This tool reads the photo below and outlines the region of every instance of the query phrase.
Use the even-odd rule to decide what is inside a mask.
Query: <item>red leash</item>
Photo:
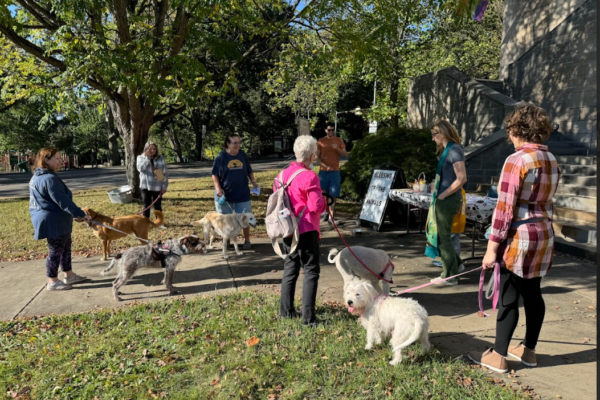
[[[143,213],[147,210],[151,208],[162,196],[162,191],[157,197],[148,207],[144,209],[140,212],[135,215],[139,215]]]
[[[327,206],[327,210],[330,220],[331,218],[332,223],[340,238],[343,242],[352,255],[358,260],[361,265],[379,279],[384,281],[388,283],[393,283],[393,281],[385,279],[384,277],[378,274],[373,271],[360,260],[352,250],[341,234],[329,209]],[[383,275],[391,265],[392,268],[394,268],[393,264],[390,259],[382,272]]]

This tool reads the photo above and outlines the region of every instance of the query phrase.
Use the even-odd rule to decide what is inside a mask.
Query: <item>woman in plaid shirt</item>
[[[150,206],[154,201],[154,209],[162,212],[162,195],[167,191],[168,185],[168,175],[166,161],[159,153],[157,145],[149,140],[144,147],[143,154],[137,156],[136,163],[137,169],[140,174],[140,186],[144,207],[143,215],[148,218],[150,217]]]
[[[552,228],[553,208],[552,198],[557,189],[560,173],[556,159],[542,143],[549,138],[551,126],[547,115],[543,109],[529,104],[521,104],[506,120],[507,137],[515,147],[516,152],[508,157],[503,167],[498,186],[498,202],[492,218],[492,228],[483,262],[484,269],[492,269],[498,262],[501,268],[500,296],[494,347],[483,353],[470,353],[469,357],[476,363],[498,372],[508,371],[506,357],[510,355],[530,367],[537,366],[535,350],[545,313],[545,304],[541,294],[541,278],[546,275],[552,264],[554,241],[554,233]],[[526,334],[523,342],[509,349],[509,344],[518,322],[519,313],[518,306],[519,297],[523,297],[526,319]]]

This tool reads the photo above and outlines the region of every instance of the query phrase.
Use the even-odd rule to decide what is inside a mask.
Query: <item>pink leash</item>
[[[470,271],[463,272],[456,275],[445,278],[440,278],[441,281],[445,281],[451,279],[470,273],[481,270],[479,286],[479,306],[480,310],[485,317],[489,317],[491,314],[486,313],[483,308],[482,296],[483,296],[485,277],[486,270],[481,266]],[[500,272],[500,267],[499,263],[496,263],[494,269],[494,285],[492,297],[492,314],[495,312],[499,298]],[[388,283],[393,283],[375,273],[369,268],[356,256],[339,231],[331,214],[327,206],[327,210],[333,225],[339,236],[353,256],[361,263],[361,265],[374,275]],[[397,296],[417,290],[435,284],[432,282],[431,282],[400,291],[395,294]],[[384,271],[391,265],[393,269],[393,264],[390,260]]]
[[[145,211],[149,209],[162,197],[162,193],[159,193],[159,194],[155,200],[146,208],[142,210],[142,211],[135,215],[139,215],[144,213]]]
[[[494,274],[494,287],[492,297],[492,315],[495,311],[499,300],[500,284],[500,267],[499,263],[495,263],[493,274]],[[483,309],[482,300],[483,289],[485,278],[485,271],[483,268],[480,276],[479,289],[479,307],[484,316],[487,317],[491,315],[486,313]]]
[[[483,303],[482,299],[483,295],[486,270],[483,269],[483,265],[470,271],[463,272],[456,275],[445,278],[440,278],[440,281],[444,281],[458,277],[481,269],[478,298],[480,310],[486,318],[491,315],[491,314],[486,313],[483,308]],[[496,309],[499,298],[500,269],[500,267],[497,262],[494,269],[494,287],[492,296],[492,315]],[[417,290],[435,284],[434,281],[421,285],[403,290],[396,293],[397,296]]]

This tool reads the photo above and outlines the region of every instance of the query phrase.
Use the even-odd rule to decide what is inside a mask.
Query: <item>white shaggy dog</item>
[[[361,246],[351,246],[352,252],[367,266],[378,276],[376,276],[365,268],[347,248],[340,251],[336,249],[330,250],[328,258],[329,263],[335,263],[337,269],[340,273],[344,281],[344,289],[350,283],[354,282],[355,278],[371,282],[374,287],[381,293],[388,294],[390,291],[390,284],[392,280],[394,266],[386,252],[383,250],[373,249]],[[381,286],[378,281],[381,281]]]
[[[416,301],[410,298],[390,297],[379,294],[369,282],[355,280],[352,284],[348,285],[345,292],[345,300],[348,305],[348,312],[360,314],[360,321],[367,332],[367,343],[364,349],[369,350],[375,345],[380,344],[383,340],[391,336],[390,344],[392,348],[393,358],[390,364],[395,365],[402,361],[402,349],[420,339],[424,353],[428,353],[430,346],[428,335],[428,315],[425,309]]]
[[[244,254],[238,249],[237,238],[244,228],[251,226],[256,227],[258,223],[255,217],[252,213],[229,214],[222,214],[212,211],[206,214],[201,220],[192,222],[191,225],[196,226],[203,226],[204,232],[204,243],[208,242],[207,249],[213,249],[212,243],[216,233],[222,237],[223,241],[222,255],[224,259],[228,259],[227,253],[227,248],[226,244],[228,239],[232,239],[232,244],[234,245],[235,251],[239,256]]]

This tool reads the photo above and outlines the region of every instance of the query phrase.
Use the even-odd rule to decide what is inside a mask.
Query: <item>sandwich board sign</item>
[[[373,171],[368,190],[364,200],[359,218],[359,222],[369,224],[378,232],[382,224],[389,199],[389,193],[395,182],[398,170],[377,169],[376,167]]]

